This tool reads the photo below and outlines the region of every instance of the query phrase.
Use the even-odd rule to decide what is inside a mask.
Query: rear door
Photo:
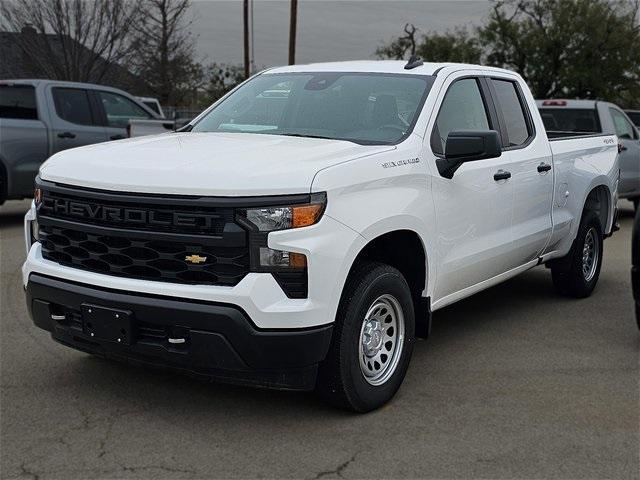
[[[554,183],[552,154],[545,134],[537,135],[531,111],[535,106],[533,99],[528,103],[523,90],[515,79],[508,77],[492,77],[486,79],[496,106],[503,146],[502,156],[509,165],[512,176],[514,195],[512,227],[513,235],[513,247],[509,254],[511,263],[517,266],[523,265],[535,259],[541,254],[551,235],[552,225],[551,215]]]
[[[510,168],[508,159],[500,157],[464,163],[450,180],[436,175],[432,184],[438,230],[437,245],[440,260],[435,296],[440,299],[508,271],[511,266],[504,260],[511,246],[511,223],[513,200],[513,185],[510,178],[500,179]],[[434,125],[430,133],[431,157],[442,157],[448,133],[458,130],[497,130],[494,119],[489,113],[488,100],[478,77],[464,75],[444,85],[445,92]]]
[[[54,86],[50,88],[52,128],[53,153],[67,149],[107,141],[105,129],[101,124],[98,113],[91,102],[88,90],[83,88]]]
[[[640,136],[637,130],[631,123],[623,112],[614,107],[609,107],[609,113],[611,117],[615,131],[622,146],[622,150],[619,155],[619,162],[621,175],[619,189],[619,195],[632,198],[640,195]]]
[[[139,119],[148,120],[153,119],[152,115],[139,105],[130,99],[118,93],[100,90],[95,90],[97,101],[101,108],[107,136],[109,140],[116,140],[128,137],[127,128],[130,119]]]

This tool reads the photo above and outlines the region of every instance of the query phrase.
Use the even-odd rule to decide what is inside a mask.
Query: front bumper
[[[110,290],[57,279],[34,273],[29,276],[26,288],[27,304],[30,315],[37,326],[50,332],[55,341],[79,350],[129,362],[173,368],[227,382],[265,386],[273,388],[308,390],[314,387],[318,363],[325,358],[331,340],[332,326],[328,325],[313,328],[282,330],[265,330],[256,328],[247,314],[241,308],[228,304],[176,299],[162,296]],[[128,346],[106,340],[97,340],[88,333],[83,311],[87,304],[131,312],[132,340]],[[170,343],[169,338],[182,337],[185,343]]]

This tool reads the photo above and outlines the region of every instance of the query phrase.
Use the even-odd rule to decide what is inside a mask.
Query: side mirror
[[[444,158],[437,158],[436,163],[439,173],[445,178],[451,179],[458,168],[464,163],[479,160],[500,157],[502,151],[500,138],[497,131],[493,130],[481,131],[462,131],[450,131],[446,142]]]

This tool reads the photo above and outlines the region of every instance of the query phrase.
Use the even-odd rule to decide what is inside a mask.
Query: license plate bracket
[[[97,340],[112,342],[124,345],[131,345],[135,340],[133,312],[126,310],[116,309],[90,304],[82,304],[83,329],[84,333]]]

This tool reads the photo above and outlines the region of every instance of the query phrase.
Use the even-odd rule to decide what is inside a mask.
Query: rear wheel
[[[588,211],[583,215],[577,236],[569,253],[565,259],[551,266],[554,285],[558,292],[564,295],[580,298],[588,297],[596,286],[599,276],[602,262],[603,242],[603,229],[597,216],[593,211]]]
[[[413,302],[409,286],[400,272],[395,268],[375,262],[364,262],[356,268],[347,281],[337,316],[331,345],[326,359],[320,367],[317,390],[327,401],[338,407],[360,412],[367,412],[382,406],[392,398],[403,381],[413,349],[415,329]]]

